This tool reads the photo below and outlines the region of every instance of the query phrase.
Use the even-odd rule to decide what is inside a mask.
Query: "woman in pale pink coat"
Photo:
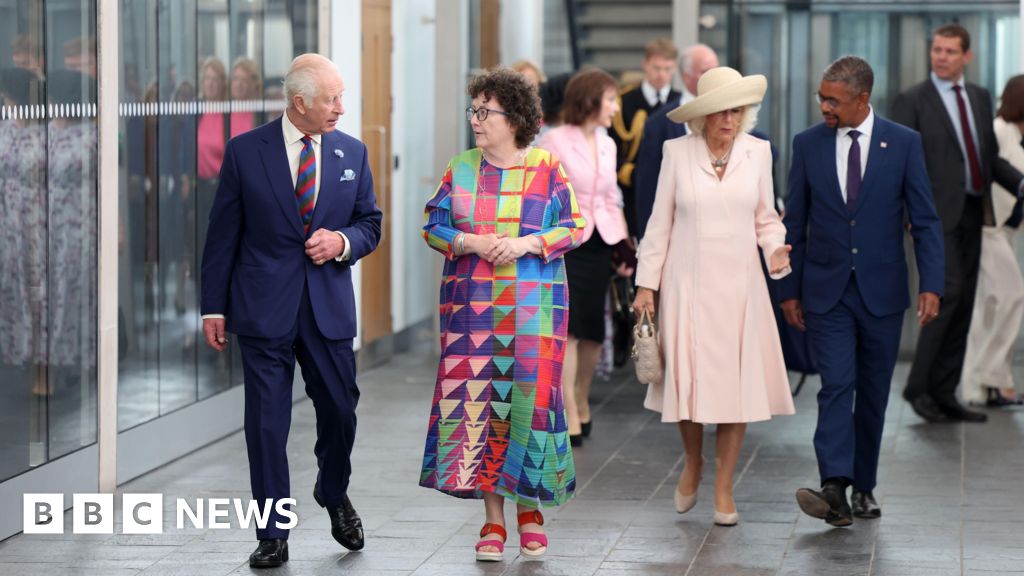
[[[578,73],[567,83],[562,111],[564,124],[544,132],[537,145],[551,152],[560,160],[571,183],[586,224],[582,246],[564,255],[569,287],[569,309],[568,340],[563,364],[562,383],[571,445],[580,447],[584,436],[589,435],[591,423],[589,391],[604,337],[604,306],[612,271],[612,246],[627,239],[628,234],[622,207],[622,198],[616,182],[616,147],[606,131],[619,108],[616,81],[609,75],[595,67]],[[622,268],[619,273],[630,276],[633,270]]]
[[[668,114],[674,122],[688,122],[692,134],[666,142],[653,213],[640,248],[634,311],[655,312],[655,292],[659,297],[659,328],[665,366],[663,382],[650,384],[644,406],[661,413],[663,422],[679,422],[685,452],[684,467],[675,492],[676,511],[683,514],[695,505],[703,467],[702,442],[704,424],[716,423],[714,523],[729,526],[739,522],[733,495],[733,475],[748,422],[765,420],[776,414],[792,414],[794,410],[775,321],[758,252],[759,245],[774,279],[789,272],[789,246],[785,244],[785,229],[774,208],[771,145],[746,133],[755,125],[757,108],[768,85],[763,75],[744,77],[729,67],[711,69],[699,80],[697,98]]]

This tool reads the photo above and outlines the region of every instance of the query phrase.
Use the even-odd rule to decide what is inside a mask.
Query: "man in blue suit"
[[[244,367],[245,431],[253,497],[258,504],[290,497],[286,444],[291,418],[293,373],[297,359],[316,412],[318,477],[314,489],[314,499],[329,511],[334,539],[352,551],[363,548],[362,524],[347,495],[356,425],[355,409],[359,397],[352,344],[356,333],[356,311],[351,275],[351,265],[374,250],[380,239],[382,215],[377,207],[365,145],[335,128],[343,110],[344,83],[335,65],[322,55],[306,54],[294,59],[283,84],[288,107],[283,117],[235,138],[227,143],[201,267],[203,330],[207,343],[219,352],[227,346],[226,331],[237,335]],[[257,528],[259,545],[250,557],[251,567],[275,567],[288,560],[286,519],[275,508],[265,528]]]
[[[937,317],[944,281],[943,228],[935,210],[919,134],[875,115],[869,103],[874,74],[866,60],[848,55],[835,61],[826,69],[817,95],[824,122],[795,136],[785,216],[793,273],[782,281],[779,292],[787,322],[801,330],[807,329],[821,374],[822,386],[818,396],[819,412],[814,440],[822,490],[802,488],[795,495],[802,511],[837,527],[852,524],[852,516],[875,519],[882,514],[874,495],[885,411],[899,346],[903,313],[910,304],[904,246],[905,214],[909,221],[920,279],[917,315],[922,326]],[[852,512],[845,489],[852,484]]]

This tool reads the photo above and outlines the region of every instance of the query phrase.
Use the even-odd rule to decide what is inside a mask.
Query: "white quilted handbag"
[[[663,363],[656,324],[645,309],[638,318],[633,328],[634,336],[634,343],[632,353],[637,379],[642,384],[648,384],[659,382],[663,379]]]

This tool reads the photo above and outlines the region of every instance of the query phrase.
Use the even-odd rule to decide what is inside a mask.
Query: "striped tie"
[[[302,139],[303,148],[300,154],[298,171],[295,192],[303,225],[304,233],[308,235],[313,213],[314,207],[316,172],[316,161],[311,138],[305,135]]]

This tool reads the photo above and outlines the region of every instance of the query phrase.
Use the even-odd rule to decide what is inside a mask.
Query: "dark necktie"
[[[299,160],[299,167],[296,182],[295,193],[305,234],[308,234],[312,218],[314,206],[316,167],[316,161],[311,138],[307,136],[302,137],[303,146]]]
[[[848,134],[852,141],[848,157],[846,180],[846,200],[848,209],[852,210],[857,199],[862,181],[861,168],[861,159],[860,148],[858,138],[861,133],[856,130],[851,130]]]
[[[962,87],[955,84],[953,88],[955,93],[958,107],[961,130],[968,158],[968,165],[970,173],[972,190],[977,191],[981,191],[983,187],[980,165],[976,148],[967,113],[966,105],[961,93]]]

